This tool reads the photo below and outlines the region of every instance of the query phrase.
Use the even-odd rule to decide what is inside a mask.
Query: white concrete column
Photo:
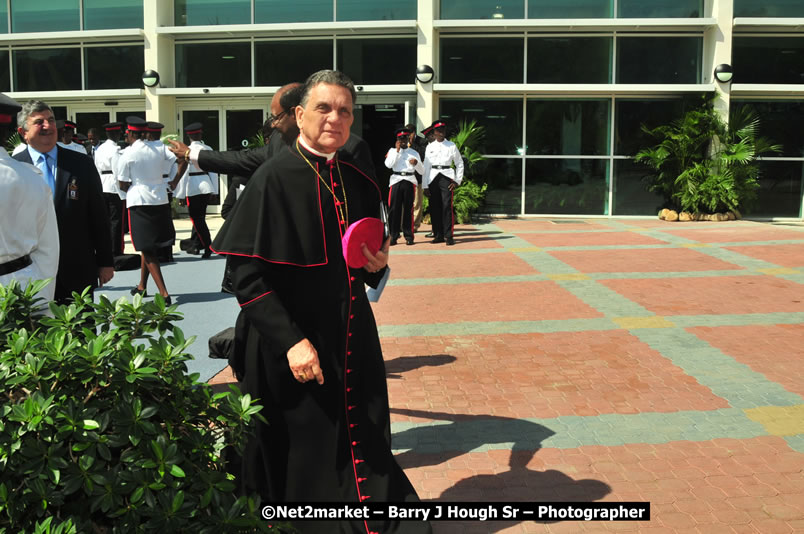
[[[156,29],[161,26],[173,26],[174,0],[143,0],[144,20],[145,70],[154,70],[159,73],[160,81],[155,88],[145,88],[146,119],[150,121],[158,121],[165,125],[164,133],[178,133],[177,126],[175,97],[159,95],[159,87],[175,87],[174,41],[172,37],[157,34]]]
[[[715,104],[715,109],[720,113],[724,120],[728,121],[731,83],[719,83],[714,77],[714,70],[717,65],[724,64],[731,65],[732,55],[733,21],[733,0],[706,0],[705,13],[709,13],[717,21],[716,25],[705,32],[704,39],[704,52],[703,56],[704,82],[714,82],[719,97]]]
[[[425,84],[415,81],[417,94],[417,104],[416,111],[417,127],[419,131],[433,122],[438,115],[437,103],[433,90],[433,86],[438,80],[439,67],[437,63],[438,53],[438,35],[434,29],[433,24],[438,6],[438,0],[417,0],[418,19],[417,24],[417,65],[430,65],[436,71],[433,81]],[[416,76],[414,71],[411,75]]]

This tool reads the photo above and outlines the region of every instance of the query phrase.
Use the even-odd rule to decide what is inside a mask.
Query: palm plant
[[[642,130],[659,141],[655,146],[641,150],[634,159],[651,167],[655,172],[648,190],[662,195],[667,206],[678,211],[699,212],[707,211],[712,212],[742,209],[754,199],[759,186],[759,170],[757,158],[763,154],[780,151],[781,147],[758,135],[759,120],[755,113],[743,107],[733,114],[728,125],[721,119],[709,100],[668,125]]]
[[[466,172],[468,173],[474,168],[476,164],[486,159],[479,150],[485,138],[485,127],[477,125],[477,121],[473,119],[470,121],[463,119],[459,123],[459,129],[456,134],[452,136],[451,140],[456,146],[466,163]]]

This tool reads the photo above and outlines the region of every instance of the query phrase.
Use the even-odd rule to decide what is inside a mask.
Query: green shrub
[[[667,125],[643,130],[657,140],[658,144],[641,150],[635,157],[636,161],[644,163],[654,170],[648,190],[663,196],[666,207],[680,211],[697,212],[719,212],[737,209],[742,210],[754,200],[759,186],[759,168],[757,158],[766,153],[779,152],[781,147],[758,135],[759,121],[756,114],[744,108],[732,115],[727,125],[714,108],[712,97],[705,97],[697,108],[689,110],[680,118]]]
[[[33,284],[24,290],[15,282],[0,288],[0,415],[0,533],[197,533],[267,532],[272,530],[259,516],[254,497],[237,497],[222,452],[224,445],[240,450],[261,407],[232,387],[230,392],[215,394],[194,375],[187,375],[188,345],[192,342],[172,323],[181,317],[159,297],[146,303],[137,295],[132,304],[123,299],[111,303],[104,295],[94,304],[85,290],[70,306],[50,305],[51,318],[37,312],[36,293],[42,283]]]
[[[456,221],[463,224],[471,222],[471,216],[483,203],[487,187],[485,183],[481,185],[469,180],[464,180],[460,186],[455,188],[453,201],[454,205]]]

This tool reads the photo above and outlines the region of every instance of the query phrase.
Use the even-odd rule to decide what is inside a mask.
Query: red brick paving
[[[395,286],[386,287],[380,302],[374,305],[374,313],[378,324],[387,325],[465,322],[470,321],[527,321],[601,317],[601,314],[552,281],[534,281],[530,282],[488,283],[461,285]]]
[[[497,232],[492,232],[481,230],[469,225],[456,225],[454,229],[454,236],[456,243],[456,247],[460,246],[460,250],[475,249],[504,248],[496,239],[506,237]],[[426,233],[430,231],[430,227],[425,225],[414,235],[414,245],[409,246],[405,245],[404,237],[400,237],[398,244],[391,249],[392,255],[394,250],[426,251],[437,250],[454,250],[456,249],[446,247],[446,243],[432,244],[432,238],[425,238]]]
[[[793,325],[757,325],[689,328],[690,332],[742,363],[746,364],[753,370],[762,374],[772,381],[780,384],[789,391],[804,396],[804,382],[800,379],[804,366],[804,327],[799,324]]]
[[[676,236],[704,243],[746,242],[755,241],[796,240],[804,240],[804,231],[800,231],[785,229],[768,225],[760,228],[755,227],[753,223],[744,223],[745,227],[720,228],[722,229],[701,227],[695,229],[677,228],[662,229],[665,231]]]
[[[555,223],[548,219],[507,220],[505,219],[493,220],[493,224],[505,232],[514,232],[518,234],[534,232],[555,231],[583,231],[610,230],[612,227],[602,222],[589,221],[573,223],[569,222]]]
[[[684,272],[718,270],[738,270],[742,268],[694,250],[683,248],[676,249],[664,249],[652,251],[640,250],[599,250],[585,251],[555,250],[548,252],[555,258],[568,264],[578,271],[585,273],[638,272]]]
[[[728,247],[726,249],[757,259],[763,260],[781,267],[793,268],[804,267],[804,246],[801,244],[790,244],[786,245],[764,245],[750,246]]]
[[[413,417],[426,418],[429,411],[468,416],[485,414],[513,418],[548,418],[571,415],[591,416],[610,413],[673,412],[687,410],[710,410],[729,407],[727,403],[628,332],[616,331],[425,338],[383,339],[383,350],[390,378],[388,382],[393,421],[409,421]],[[421,366],[417,368],[417,357],[422,357]]]
[[[736,314],[787,312],[804,312],[804,288],[799,284],[771,276],[756,276],[734,277],[701,277],[654,279],[601,280],[600,283],[657,314],[664,315]]]
[[[526,262],[512,253],[475,254],[445,255],[435,257],[431,255],[395,255],[392,248],[391,266],[393,279],[419,278],[423,277],[430,278],[493,277],[538,274],[536,270]]]
[[[624,232],[609,231],[605,232],[568,233],[546,234],[521,234],[519,237],[537,247],[585,246],[604,246],[621,245],[625,246],[640,245],[666,245],[667,241],[663,241],[635,232]]]
[[[433,456],[406,453],[397,457],[423,499],[445,501],[499,501],[514,488],[513,501],[650,501],[652,518],[650,522],[575,522],[544,524],[529,522],[490,522],[477,531],[478,523],[462,522],[433,522],[435,534],[474,532],[603,532],[630,530],[637,532],[793,532],[791,524],[804,522],[804,461],[801,454],[791,452],[784,439],[769,436],[742,440],[718,439],[701,443],[684,441],[636,447],[583,446],[576,449],[540,449],[529,451],[494,450],[486,452],[467,452]],[[749,458],[755,466],[764,468],[766,475],[736,470],[740,460]],[[777,467],[787,465],[792,461],[798,464],[786,469]]]

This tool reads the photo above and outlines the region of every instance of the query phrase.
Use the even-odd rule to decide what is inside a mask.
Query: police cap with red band
[[[0,125],[15,124],[17,119],[16,114],[23,108],[16,101],[4,94],[0,93]]]
[[[146,131],[147,122],[143,119],[139,117],[135,116],[130,116],[126,118],[126,122],[128,126],[128,130],[134,132],[139,132]]]
[[[113,123],[108,123],[103,125],[104,130],[107,131],[118,131],[122,129],[123,123],[119,122],[111,122]]]
[[[185,134],[190,135],[201,133],[203,131],[203,127],[202,123],[198,122],[194,122],[184,127]]]

